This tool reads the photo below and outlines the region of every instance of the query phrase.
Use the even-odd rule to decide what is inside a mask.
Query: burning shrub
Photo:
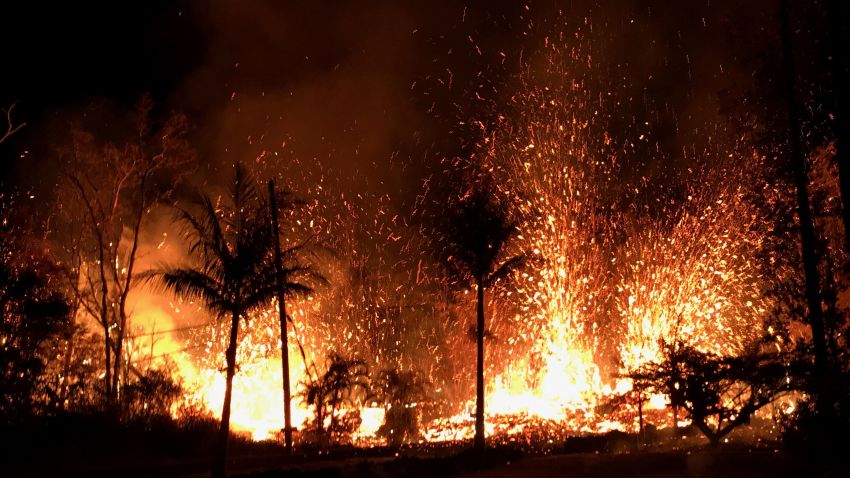
[[[384,405],[385,411],[384,422],[378,430],[378,435],[386,439],[389,445],[398,446],[407,441],[416,441],[420,436],[419,428],[421,403],[427,399],[428,382],[416,371],[402,372],[396,369],[390,369],[381,372],[373,385],[373,398]]]
[[[348,359],[337,353],[331,353],[328,358],[328,367],[326,372],[316,380],[305,384],[300,395],[308,405],[314,407],[315,427],[312,431],[316,436],[318,442],[323,444],[331,439],[349,435],[359,427],[360,421],[358,406],[364,399],[369,389],[368,369],[364,361],[357,359]]]
[[[149,422],[157,418],[170,418],[173,405],[180,397],[183,391],[181,385],[173,380],[172,376],[167,370],[149,369],[135,381],[129,384],[124,389],[124,401],[128,417],[132,420],[140,420],[144,422]]]
[[[47,344],[70,326],[70,307],[68,301],[51,280],[52,265],[36,257],[27,257],[21,249],[6,237],[0,236],[0,365],[0,424],[15,422],[37,412],[45,393],[45,369],[52,355]]]
[[[752,353],[736,357],[725,357],[702,351],[680,342],[669,344],[662,341],[663,361],[647,364],[629,376],[648,392],[665,394],[673,408],[685,410],[695,426],[714,445],[740,425],[747,423],[756,411],[776,400],[789,389],[786,365],[777,354]]]

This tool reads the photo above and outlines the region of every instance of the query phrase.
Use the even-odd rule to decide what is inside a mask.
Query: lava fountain
[[[489,344],[487,361],[498,361],[500,368],[491,367],[486,402],[491,434],[524,432],[516,420],[499,416],[535,417],[576,432],[599,432],[614,428],[631,428],[634,416],[615,419],[596,410],[606,399],[631,390],[630,380],[619,378],[645,363],[660,359],[660,341],[680,341],[714,353],[734,354],[762,335],[762,323],[771,307],[762,290],[766,281],[757,259],[768,229],[752,199],[764,193],[758,157],[740,157],[722,150],[706,150],[698,168],[670,172],[662,180],[638,176],[624,165],[634,169],[640,149],[634,145],[648,140],[649,125],[640,125],[632,141],[615,142],[607,132],[604,96],[588,91],[584,80],[566,69],[586,59],[572,51],[566,58],[547,38],[542,60],[532,59],[529,63],[546,65],[542,74],[528,66],[519,92],[503,105],[492,128],[481,126],[482,135],[472,167],[495,178],[521,225],[514,248],[533,254],[532,266],[518,274],[506,294],[519,310],[512,314],[496,313],[506,297],[493,298],[494,316],[508,324],[490,324],[511,337],[510,341]],[[434,437],[470,437],[472,433],[469,415],[461,414],[442,424]],[[663,399],[654,396],[650,406],[663,408]],[[464,423],[464,432],[443,430]]]
[[[633,139],[615,138],[607,129],[616,109],[579,74],[590,60],[574,48],[559,48],[546,37],[540,54],[521,66],[525,72],[515,93],[499,109],[491,126],[479,121],[481,136],[473,159],[465,165],[492,177],[521,226],[511,249],[528,252],[535,258],[490,297],[489,327],[494,339],[486,346],[488,435],[520,435],[532,424],[573,433],[633,428],[635,416],[602,414],[598,407],[606,399],[631,389],[630,381],[620,377],[644,363],[658,359],[660,341],[680,340],[715,353],[735,353],[759,334],[770,305],[761,290],[766,281],[756,259],[767,233],[752,197],[762,195],[757,163],[722,150],[703,152],[702,167],[677,172],[674,166],[664,179],[639,175],[640,154],[649,150],[650,124],[632,125]],[[329,289],[293,307],[290,360],[295,390],[317,372],[314,365],[332,349],[368,359],[372,372],[392,367],[422,370],[451,411],[423,426],[423,439],[432,441],[466,439],[472,436],[473,387],[471,349],[463,330],[474,314],[467,293],[451,299],[454,306],[435,304],[448,301],[445,284],[427,258],[419,230],[407,223],[381,198],[375,207],[359,210],[355,198],[330,196],[326,185],[317,188],[326,207],[310,209],[309,225],[335,241],[340,255],[324,264],[329,271]],[[232,425],[258,439],[271,437],[283,424],[279,339],[274,307],[253,314],[238,349],[239,370],[235,378]],[[221,407],[224,330],[214,326],[194,332],[190,342],[202,345],[180,371],[201,407],[216,415]],[[355,439],[373,438],[384,413],[364,402],[360,411],[362,423]],[[293,424],[302,429],[312,413],[304,403],[294,400]],[[651,406],[662,409],[664,401],[652,399]]]

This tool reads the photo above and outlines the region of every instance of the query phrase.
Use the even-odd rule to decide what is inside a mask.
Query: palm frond
[[[436,249],[441,253],[441,261],[447,268],[449,273],[464,280],[471,277],[485,278],[492,274],[505,247],[517,231],[517,224],[511,219],[508,207],[500,200],[496,190],[485,181],[474,185],[466,194],[451,200],[446,214],[438,220],[436,227],[436,239],[440,246]]]
[[[235,165],[234,180],[230,188],[230,198],[232,199],[234,208],[237,213],[241,211],[259,198],[256,180],[241,161]]]
[[[489,287],[499,280],[507,277],[524,266],[526,264],[528,257],[525,253],[520,255],[514,256],[502,263],[496,270],[489,274],[485,280],[485,286]]]
[[[192,300],[200,300],[212,311],[219,315],[233,310],[232,305],[222,284],[215,279],[198,270],[187,268],[167,268],[147,271],[139,276],[144,281],[178,296]]]

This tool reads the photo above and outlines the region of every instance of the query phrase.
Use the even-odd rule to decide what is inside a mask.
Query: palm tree
[[[517,227],[510,217],[508,208],[499,201],[493,187],[487,182],[477,182],[468,193],[452,204],[440,227],[443,261],[452,275],[464,281],[475,281],[477,292],[477,324],[476,331],[477,355],[475,433],[474,446],[479,449],[485,447],[484,426],[484,351],[485,317],[484,300],[485,290],[499,279],[507,276],[525,261],[525,253],[504,259],[503,250],[508,242],[517,232]]]
[[[146,276],[158,278],[161,286],[180,297],[201,301],[217,318],[230,318],[230,331],[226,354],[226,386],[219,433],[212,464],[212,477],[217,478],[226,476],[226,467],[233,377],[235,373],[239,323],[252,310],[270,302],[276,291],[276,267],[271,255],[272,239],[265,208],[256,189],[254,181],[242,166],[236,166],[234,182],[227,197],[219,204],[207,195],[201,195],[196,213],[183,208],[178,212],[179,219],[186,227],[186,235],[190,246],[188,251],[193,263],[180,267],[167,267]]]

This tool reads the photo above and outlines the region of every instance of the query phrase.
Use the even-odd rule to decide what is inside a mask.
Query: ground
[[[692,452],[634,453],[628,454],[571,454],[517,457],[511,460],[501,460],[496,456],[488,456],[486,461],[448,458],[432,459],[406,459],[379,461],[363,461],[322,467],[288,468],[245,475],[252,478],[281,478],[285,476],[354,478],[455,476],[461,478],[531,478],[564,477],[587,478],[630,477],[639,478],[746,478],[771,478],[807,476],[785,456],[773,451],[718,451],[704,450]],[[478,470],[469,470],[470,466]]]
[[[628,477],[641,478],[745,478],[775,478],[809,476],[802,463],[776,451],[765,449],[753,450],[737,449],[617,453],[568,453],[554,454],[524,453],[512,448],[495,448],[484,452],[448,450],[408,451],[407,457],[376,450],[374,454],[357,452],[357,455],[284,457],[280,455],[245,455],[234,457],[230,465],[230,475],[245,478],[387,478],[391,477],[414,478],[439,477],[478,478],[532,478],[563,477],[588,478]],[[208,476],[208,462],[203,460],[148,461],[135,463],[121,462],[82,465],[76,469],[50,464],[48,459],[43,465],[14,470],[12,476],[31,477],[61,476],[66,477],[110,477],[119,476],[131,478],[153,477],[204,478]]]
[[[695,478],[707,477],[730,478],[747,478],[792,476],[785,459],[778,454],[761,452],[748,454],[742,453],[726,453],[697,452],[693,453],[653,453],[620,455],[598,454],[584,454],[531,457],[496,468],[459,475],[463,477],[490,478],[573,477],[580,478],[591,477],[596,478],[619,477],[664,478],[682,477]]]

